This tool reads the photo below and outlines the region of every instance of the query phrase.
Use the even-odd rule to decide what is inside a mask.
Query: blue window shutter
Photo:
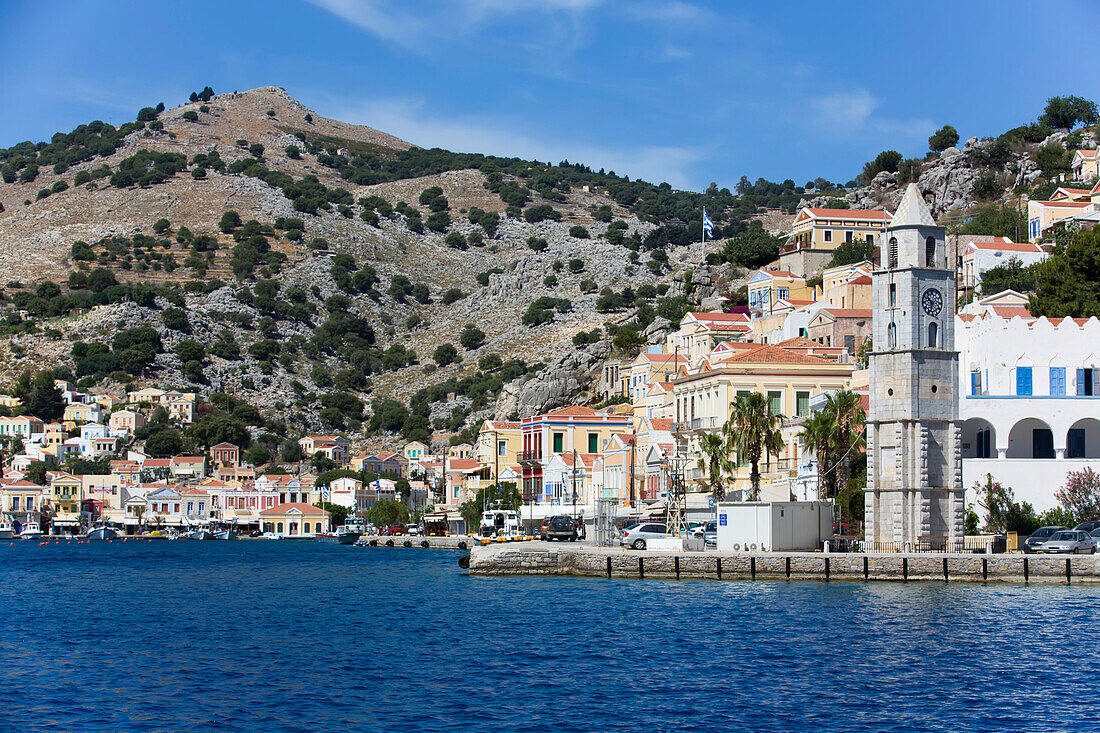
[[[1084,378],[1085,370],[1082,368],[1078,368],[1076,371],[1076,395],[1084,395]]]
[[[1066,394],[1066,386],[1065,381],[1066,375],[1066,371],[1064,367],[1050,367],[1050,395],[1059,396]]]
[[[971,394],[974,395],[980,394],[980,373],[974,371],[971,375]]]
[[[1017,386],[1016,394],[1019,396],[1030,396],[1032,393],[1032,371],[1030,367],[1017,367]]]

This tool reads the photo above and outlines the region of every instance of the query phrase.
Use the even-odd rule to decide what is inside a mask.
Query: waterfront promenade
[[[830,580],[1046,583],[1100,583],[1100,558],[1096,556],[1044,556],[1017,554],[901,553],[832,553],[810,552],[748,553],[634,551],[616,547],[601,547],[532,542],[473,547],[469,561],[470,573],[476,575],[556,575],[613,578],[654,578],[740,580]]]

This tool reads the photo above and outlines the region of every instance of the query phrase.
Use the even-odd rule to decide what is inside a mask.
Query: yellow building
[[[80,511],[80,503],[82,498],[82,481],[80,477],[65,473],[53,473],[48,475],[52,496],[51,502],[56,512],[68,514],[74,514]]]
[[[802,304],[816,300],[816,291],[814,287],[807,285],[806,279],[788,270],[762,270],[752,274],[747,283],[748,298],[750,310],[757,314],[769,314],[780,300]]]
[[[691,464],[686,473],[687,478],[701,485],[707,481],[706,471],[693,465],[699,454],[698,441],[703,434],[719,432],[732,412],[732,404],[737,395],[758,392],[767,396],[771,412],[795,421],[810,414],[810,400],[816,395],[849,387],[854,366],[776,346],[764,344],[732,354],[708,368],[673,381],[674,431],[679,444],[677,454],[691,456]],[[762,483],[797,469],[801,454],[797,441],[789,441],[780,455],[768,457],[761,465]],[[751,467],[744,465],[738,469],[732,485],[727,482],[727,489],[741,490],[746,488]]]
[[[1090,182],[1100,176],[1100,152],[1096,149],[1079,149],[1074,152],[1071,164],[1071,169],[1075,180],[1079,181]]]
[[[519,422],[497,421],[485,421],[482,425],[477,441],[477,459],[480,465],[488,467],[489,471],[489,480],[495,483],[499,472],[507,468],[521,450],[522,440]]]
[[[62,419],[67,422],[79,423],[94,422],[100,421],[102,414],[102,407],[97,403],[73,403],[66,406],[63,413]]]
[[[1076,215],[1086,214],[1097,210],[1098,206],[1090,201],[1075,201],[1066,199],[1055,201],[1042,201],[1032,200],[1028,201],[1029,241],[1033,243],[1039,242],[1054,224]]]
[[[884,210],[830,209],[805,207],[798,212],[786,243],[781,249],[779,261],[781,267],[805,276],[819,270],[831,260],[833,251],[842,244],[854,242],[874,243],[876,236],[883,233],[892,216]]]

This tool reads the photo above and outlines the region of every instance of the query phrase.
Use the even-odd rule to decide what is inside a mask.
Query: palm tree
[[[804,444],[815,454],[817,465],[817,496],[819,500],[824,500],[828,495],[826,479],[831,467],[833,459],[832,449],[833,431],[833,421],[828,413],[821,411],[816,411],[803,422],[802,436]]]
[[[138,521],[138,525],[139,533],[144,529],[144,525],[142,519],[145,512],[146,507],[143,505],[138,505],[134,507],[134,514]]]
[[[836,480],[838,493],[847,491],[850,478],[850,455],[852,451],[865,445],[865,432],[866,414],[860,403],[860,397],[849,390],[840,390],[827,396],[826,404],[822,411],[832,425],[831,447],[836,461]]]
[[[724,499],[723,473],[729,471],[731,466],[728,456],[726,441],[719,434],[705,434],[700,438],[699,445],[698,468],[707,470],[712,493],[716,504]]]
[[[750,478],[751,488],[750,501],[759,500],[760,482],[759,462],[763,454],[779,453],[785,445],[779,426],[784,417],[780,414],[770,412],[768,400],[764,394],[757,392],[751,392],[746,394],[738,394],[732,404],[732,411],[723,428],[727,446],[736,452],[739,462],[743,463],[747,461],[751,466]]]

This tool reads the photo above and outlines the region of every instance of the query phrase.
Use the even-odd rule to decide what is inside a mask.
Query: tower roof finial
[[[936,226],[935,221],[916,184],[911,182],[907,187],[890,224],[890,228],[913,226]]]

